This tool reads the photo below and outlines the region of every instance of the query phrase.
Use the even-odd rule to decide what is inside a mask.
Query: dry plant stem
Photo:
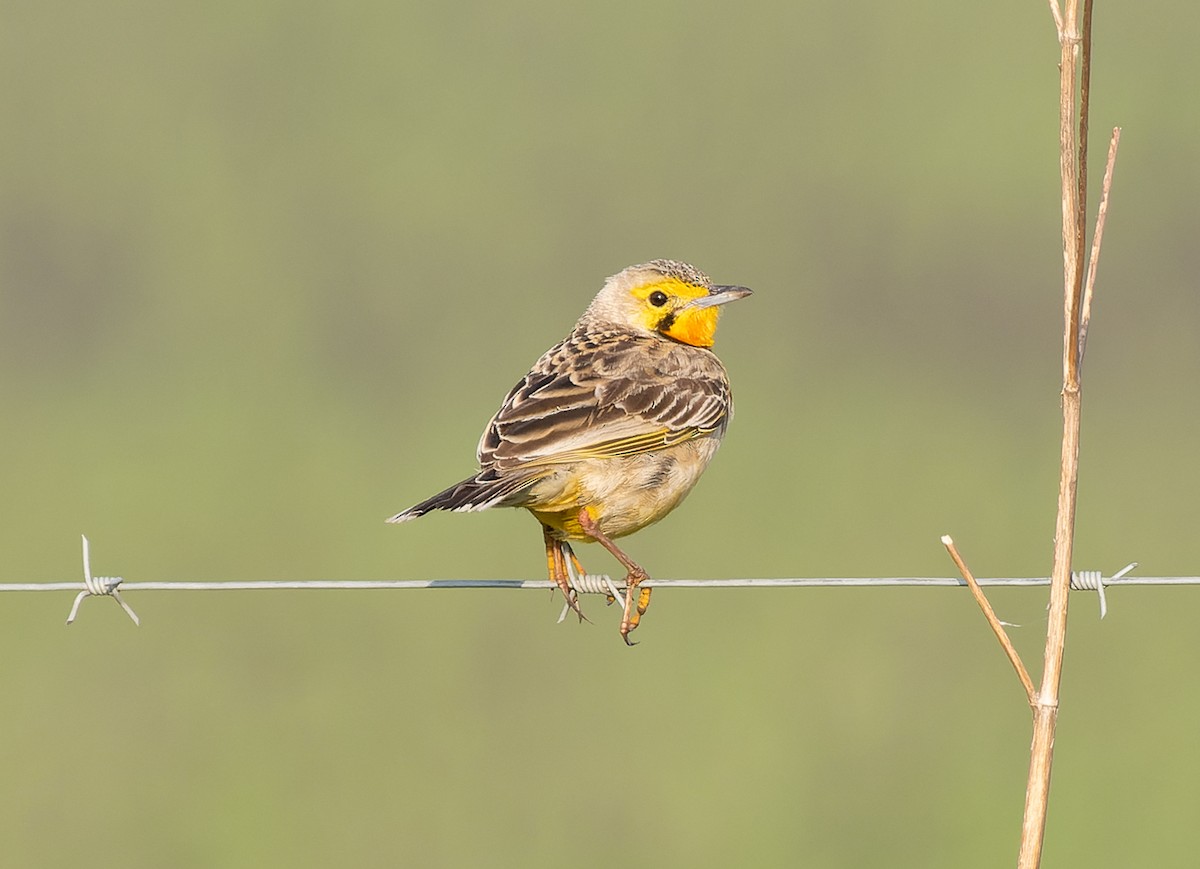
[[[1085,351],[1091,314],[1092,301],[1100,251],[1106,219],[1116,157],[1119,145],[1121,129],[1116,126],[1112,132],[1107,158],[1101,193],[1082,302],[1079,345],[1079,366],[1081,371]]]
[[[960,555],[952,539],[948,534],[940,538],[964,579],[967,583],[975,599],[1013,666],[1021,682],[1031,706],[1036,702],[1035,689],[1030,676],[1020,657],[1005,631],[1003,623],[999,620],[980,586]]]
[[[1079,0],[1067,0],[1065,25],[1059,36],[1061,49],[1060,72],[1060,163],[1062,218],[1062,243],[1064,267],[1064,391],[1077,385],[1077,348],[1082,285],[1083,247],[1082,240],[1086,190],[1080,186],[1077,142],[1079,127],[1076,98],[1076,85],[1078,78],[1078,54],[1081,43],[1078,33],[1077,9]]]
[[[1079,362],[1082,274],[1084,264],[1083,217],[1086,210],[1086,182],[1077,160],[1087,154],[1080,142],[1080,133],[1086,131],[1086,121],[1076,113],[1077,64],[1079,52],[1090,53],[1090,33],[1080,37],[1079,0],[1066,0],[1065,13],[1059,32],[1061,51],[1060,76],[1060,164],[1062,188],[1062,231],[1064,260],[1063,425],[1059,491],[1047,632],[1042,683],[1035,702],[1031,754],[1018,864],[1018,869],[1038,869],[1043,845],[1066,631],[1076,505],[1081,405]],[[1089,1],[1082,22],[1086,31],[1091,22]],[[1085,82],[1080,107],[1087,110],[1087,86]]]
[[[1063,30],[1063,23],[1062,16],[1058,0],[1049,0],[1050,9],[1055,22],[1056,30],[1060,35]]]
[[[1076,297],[1077,314],[1082,317],[1082,304],[1086,242],[1086,231],[1090,97],[1091,55],[1092,44],[1091,35],[1092,0],[1083,0],[1082,19],[1079,29],[1079,46],[1076,51],[1079,73],[1076,148],[1077,152],[1076,169],[1076,199],[1075,247],[1073,255],[1075,266],[1075,283],[1073,290]],[[1076,339],[1081,332],[1077,323]]]

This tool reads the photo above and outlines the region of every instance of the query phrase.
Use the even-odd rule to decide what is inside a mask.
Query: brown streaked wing
[[[478,456],[483,467],[556,464],[586,458],[629,455],[655,450],[724,429],[730,405],[729,387],[720,364],[688,365],[686,351],[668,343],[620,333],[584,338],[574,336],[545,354],[531,372],[513,389],[481,438]]]

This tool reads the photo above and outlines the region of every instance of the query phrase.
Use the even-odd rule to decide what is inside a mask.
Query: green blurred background
[[[1046,3],[559,4],[9,3],[0,4],[0,432],[0,581],[75,580],[81,531],[92,537],[94,570],[135,580],[544,577],[538,526],[516,510],[385,526],[382,519],[471,472],[477,435],[507,389],[573,322],[607,274],[656,256],[682,258],[756,295],[728,310],[716,346],[735,382],[739,412],[717,461],[683,509],[627,544],[658,577],[953,575],[938,535],[952,533],[978,575],[1044,575],[1049,572],[1059,444],[1061,266],[1057,169],[1057,45]],[[1015,861],[1030,725],[1016,679],[965,591],[860,590],[660,591],[631,651],[618,641],[616,613],[588,600],[595,625],[554,624],[561,603],[548,592],[130,593],[140,630],[109,601],[86,601],[79,624],[64,629],[69,593],[0,598],[0,834],[6,867],[520,866],[1009,866]],[[1154,5],[1097,3],[1092,176],[1098,180],[1109,127],[1125,126],[1086,368],[1077,566],[1112,571],[1137,558],[1145,575],[1200,573],[1197,243],[1197,7],[1179,0]],[[1192,866],[1198,845],[1198,589],[1118,589],[1101,624],[1093,595],[1074,598],[1046,855],[1047,866]],[[1040,670],[1045,590],[996,590],[993,600],[1035,673]],[[604,552],[586,547],[590,569],[616,570]]]

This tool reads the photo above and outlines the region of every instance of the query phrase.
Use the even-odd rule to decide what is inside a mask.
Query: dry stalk
[[[1064,18],[1055,17],[1061,49],[1060,84],[1060,161],[1062,192],[1064,271],[1063,426],[1058,503],[1047,634],[1041,687],[1035,702],[1031,754],[1018,865],[1019,869],[1036,869],[1040,864],[1045,828],[1066,633],[1075,522],[1081,416],[1081,368],[1103,228],[1119,134],[1116,129],[1110,146],[1086,286],[1084,291],[1087,138],[1090,102],[1092,0],[1084,0],[1081,20],[1079,0],[1066,0]]]
[[[982,589],[960,555],[950,535],[945,535],[940,539],[955,563],[1014,668],[1025,690],[1029,704],[1033,706],[1036,700],[1034,686],[1027,670],[1006,632],[1003,624],[996,615]]]
[[[1079,0],[1067,0],[1060,34],[1060,167],[1062,190],[1062,227],[1064,262],[1064,323],[1062,413],[1063,429],[1060,463],[1060,478],[1047,631],[1041,688],[1034,704],[1033,736],[1017,869],[1036,869],[1040,864],[1045,828],[1066,634],[1076,506],[1081,408],[1081,392],[1079,376],[1079,345],[1082,291],[1084,217],[1086,201],[1086,182],[1077,159],[1081,155],[1080,134],[1087,124],[1077,115],[1076,99],[1080,48],[1090,52],[1090,37],[1080,37]],[[1088,0],[1082,23],[1085,31],[1090,31],[1090,4]],[[1087,109],[1087,97],[1080,100],[1080,108]]]
[[[1114,127],[1110,141],[1093,239],[1082,303],[1079,344],[1079,366],[1082,370],[1082,363],[1086,350],[1086,345],[1091,315],[1092,299],[1098,266],[1099,256],[1107,214],[1115,161],[1120,140],[1121,128]]]
[[[1064,291],[1063,374],[1062,405],[1063,430],[1060,461],[1060,478],[1047,631],[1041,687],[1035,690],[1029,675],[982,591],[947,536],[943,541],[963,575],[1024,686],[1033,711],[1033,733],[1018,865],[1018,869],[1038,869],[1043,845],[1066,634],[1075,520],[1081,417],[1080,372],[1091,311],[1092,295],[1120,130],[1113,129],[1085,289],[1085,240],[1087,137],[1090,102],[1091,29],[1092,0],[1079,0],[1049,0],[1060,44],[1060,157]]]

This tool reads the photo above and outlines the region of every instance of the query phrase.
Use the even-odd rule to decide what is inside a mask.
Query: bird
[[[514,386],[483,431],[476,452],[480,471],[386,520],[398,524],[437,510],[472,512],[498,507],[526,508],[541,524],[550,580],[560,588],[568,606],[584,621],[572,581],[584,573],[570,541],[598,542],[627,570],[620,634],[627,645],[649,603],[651,588],[638,586],[650,576],[614,542],[664,518],[686,498],[715,454],[733,415],[733,400],[726,369],[711,349],[722,306],[752,294],[747,287],[717,284],[695,266],[671,259],[655,259],[623,269],[607,279],[566,338],[546,351]]]

